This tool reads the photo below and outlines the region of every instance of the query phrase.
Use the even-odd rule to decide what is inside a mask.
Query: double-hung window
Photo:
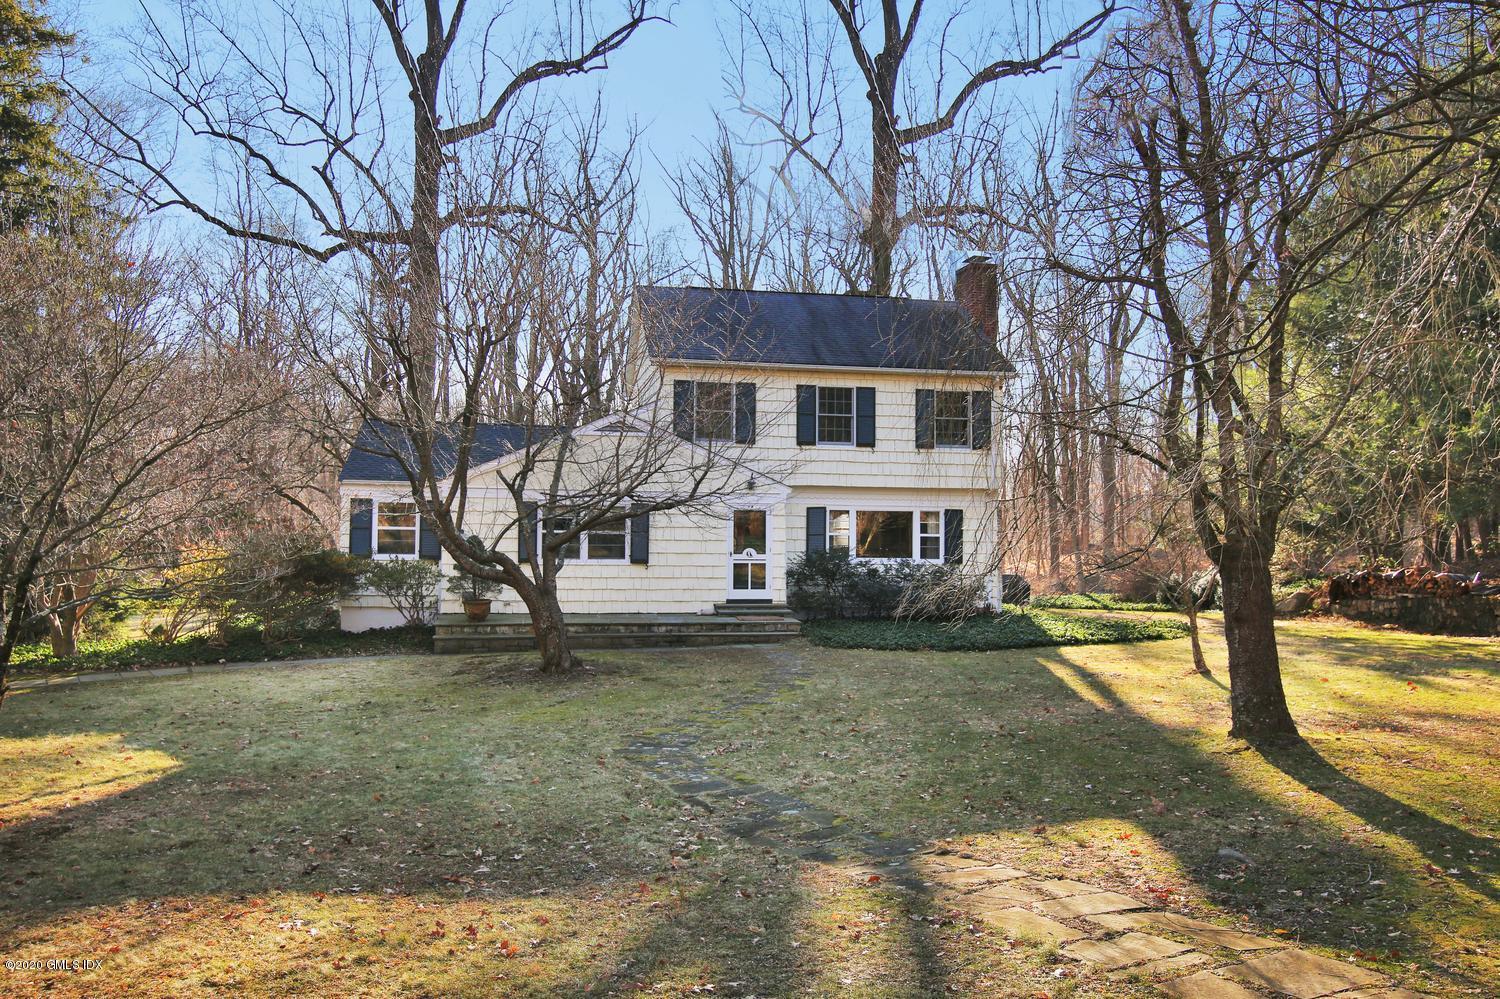
[[[936,391],[933,397],[933,427],[935,443],[939,447],[967,448],[971,447],[971,397],[969,393],[960,391]]]
[[[936,561],[942,558],[942,515],[940,511],[923,511],[919,514],[918,535],[918,558],[925,561]]]
[[[917,559],[925,561],[939,561],[942,557],[942,511],[893,511],[834,509],[827,510],[827,543],[829,551],[846,550],[856,559]]]
[[[834,387],[818,386],[816,390],[817,444],[854,444],[854,390],[850,387]]]
[[[847,510],[830,510],[828,512],[827,541],[829,550],[837,550],[850,551],[850,532],[851,512]]]
[[[418,555],[418,533],[419,517],[415,503],[408,501],[381,501],[376,504],[375,517],[375,554],[396,557]]]
[[[734,387],[732,383],[716,382],[696,382],[694,391],[693,430],[694,439],[701,441],[733,441]]]
[[[591,562],[624,562],[627,554],[627,530],[625,517],[618,517],[603,521],[564,542],[560,550],[561,557],[565,560]],[[548,542],[571,531],[576,521],[572,516],[544,517],[541,527]]]

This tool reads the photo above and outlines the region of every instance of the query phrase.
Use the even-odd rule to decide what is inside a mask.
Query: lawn
[[[852,825],[1150,896],[1153,902],[1355,960],[1437,995],[1485,994],[1500,972],[1492,941],[1496,922],[1500,644],[1301,622],[1282,627],[1290,699],[1310,744],[1267,757],[1228,740],[1223,689],[1188,674],[1184,640],[979,653],[886,652],[794,647],[593,654],[594,675],[542,681],[511,657],[422,657],[92,685],[16,696],[0,710],[0,935],[7,958],[99,958],[103,967],[82,973],[8,972],[4,993],[24,995],[360,994],[577,995],[1150,995],[1147,985],[1084,971],[1050,947],[1009,940],[921,895],[747,843],[729,831],[734,802],[706,809],[685,801],[618,750],[699,723],[697,751],[720,773],[815,802]],[[1209,659],[1222,677],[1222,644],[1211,638]],[[791,684],[767,685],[792,664]]]

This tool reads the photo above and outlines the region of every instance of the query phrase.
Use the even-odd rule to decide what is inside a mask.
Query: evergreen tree
[[[47,55],[72,43],[72,36],[56,30],[44,14],[17,0],[0,0],[0,214],[8,225],[22,224],[45,212],[54,201],[59,173],[66,169],[66,158],[56,143],[57,119],[63,90],[58,80],[48,75],[42,63]]]

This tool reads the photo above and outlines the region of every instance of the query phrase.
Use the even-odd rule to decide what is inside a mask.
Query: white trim
[[[579,563],[597,565],[619,565],[630,564],[631,533],[629,513],[620,513],[624,542],[624,555],[619,558],[596,558],[590,556],[588,539],[597,528],[586,529],[574,539],[579,544],[579,555],[574,557],[560,556],[565,564]],[[559,519],[546,517],[541,507],[537,507],[536,534],[532,541],[539,552],[545,532],[545,522],[550,519]],[[561,514],[563,519],[575,519],[577,515]]]
[[[855,447],[857,440],[857,386],[831,385],[814,385],[814,446],[825,447]],[[849,423],[849,439],[845,441],[824,440],[821,436],[822,419],[824,412],[821,407],[822,394],[826,390],[844,390],[850,392],[849,403],[850,407],[847,416]],[[830,417],[842,418],[847,414],[838,414],[828,413]]]
[[[944,507],[929,504],[893,502],[872,506],[857,506],[852,503],[831,502],[827,504],[809,503],[809,507],[823,505],[825,512],[824,545],[826,550],[832,550],[829,525],[833,512],[847,512],[849,516],[849,557],[851,561],[879,564],[909,561],[927,564],[945,564],[947,560],[946,535],[944,528]],[[857,553],[858,516],[861,512],[876,513],[911,513],[912,517],[910,557],[862,556]],[[921,516],[924,512],[938,514],[938,557],[934,559],[920,557]]]
[[[414,498],[372,498],[371,522],[371,558],[377,560],[415,560],[421,557],[421,537],[422,515]],[[415,520],[414,526],[410,528],[401,527],[389,529],[404,532],[409,530],[412,535],[412,552],[380,552],[379,547],[380,519],[380,508],[387,504],[401,504],[410,506]]]
[[[767,505],[755,505],[753,499],[742,503],[737,503],[728,509],[726,519],[725,549],[727,553],[725,591],[727,600],[772,600],[772,555],[774,548],[774,507]],[[765,519],[765,551],[757,558],[747,558],[733,549],[734,516],[737,512],[762,512]],[[734,568],[739,564],[764,566],[764,586],[760,588],[736,589],[734,582]]]

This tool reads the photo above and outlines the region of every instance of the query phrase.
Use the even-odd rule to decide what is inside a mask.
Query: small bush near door
[[[984,579],[964,575],[952,566],[904,561],[876,562],[853,560],[844,549],[793,556],[787,569],[788,605],[799,617],[808,620],[835,618],[874,619],[961,620],[982,611],[984,599]]]

